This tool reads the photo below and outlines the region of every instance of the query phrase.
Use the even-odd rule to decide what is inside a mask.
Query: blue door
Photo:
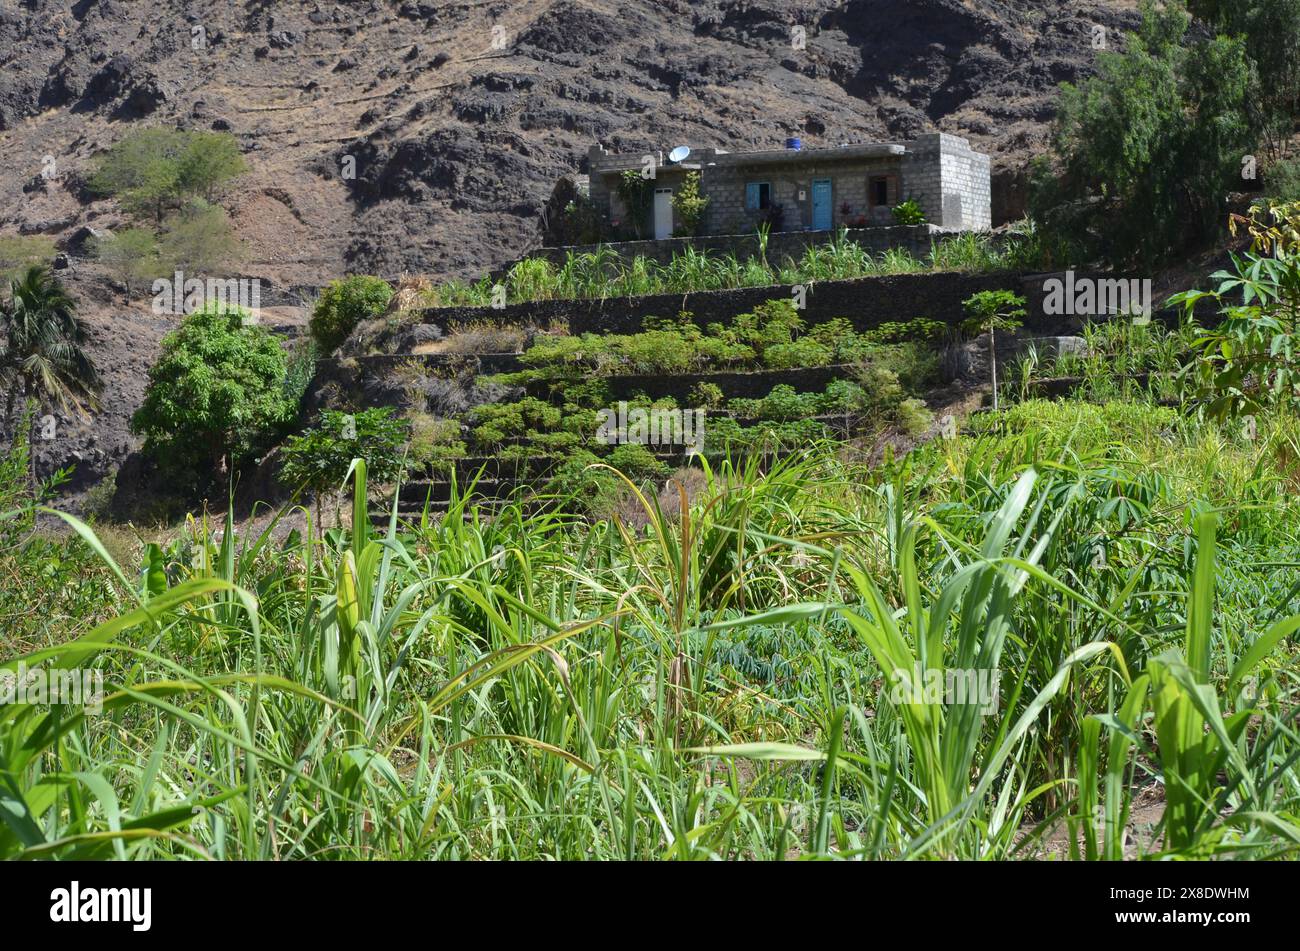
[[[812,185],[812,230],[831,230],[833,226],[832,205],[832,184],[830,180],[813,180]]]

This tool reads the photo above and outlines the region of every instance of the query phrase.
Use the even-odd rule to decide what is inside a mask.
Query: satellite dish
[[[675,148],[668,154],[669,161],[675,164],[682,162],[690,155],[690,147],[682,145]]]

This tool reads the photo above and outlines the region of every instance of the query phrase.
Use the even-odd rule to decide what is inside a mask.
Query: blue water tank
[[[801,150],[801,137],[790,137],[786,139],[786,148],[790,150]]]

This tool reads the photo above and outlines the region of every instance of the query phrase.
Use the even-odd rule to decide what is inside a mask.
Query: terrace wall
[[[1043,313],[1044,279],[1050,275],[994,274],[969,274],[942,272],[829,281],[807,285],[802,316],[810,325],[841,317],[861,331],[889,322],[926,316],[955,326],[965,319],[962,302],[979,291],[1009,289],[1027,297],[1027,327],[1042,336],[1074,332],[1082,321],[1072,317],[1048,317]],[[713,322],[730,323],[734,317],[772,299],[793,296],[796,288],[788,284],[758,287],[624,298],[540,301],[509,305],[503,308],[479,307],[431,308],[420,313],[418,323],[437,326],[444,331],[468,324],[545,325],[567,321],[571,333],[633,333],[640,330],[647,316],[669,317],[688,310],[701,327]],[[380,352],[399,353],[408,351],[415,335],[409,322],[395,327],[367,343]]]
[[[527,258],[543,258],[558,266],[563,264],[568,254],[590,253],[602,248],[612,251],[625,261],[641,256],[666,266],[689,247],[716,257],[732,255],[741,260],[758,257],[760,252],[757,233],[745,233],[620,242],[566,247],[546,247],[528,253]],[[847,229],[847,237],[875,256],[892,249],[904,249],[919,259],[929,255],[932,242],[950,234],[945,229],[929,224],[914,226],[888,226]],[[784,231],[769,234],[767,259],[777,266],[786,258],[799,259],[809,247],[828,244],[838,232]],[[498,277],[506,273],[512,264],[493,272]]]

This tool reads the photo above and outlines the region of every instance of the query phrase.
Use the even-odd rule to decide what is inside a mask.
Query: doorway
[[[672,189],[668,188],[656,188],[654,196],[654,236],[657,241],[672,237],[673,225]]]
[[[825,230],[831,230],[833,226],[832,184],[830,179],[813,180],[811,187],[812,193],[812,229],[820,231]]]

